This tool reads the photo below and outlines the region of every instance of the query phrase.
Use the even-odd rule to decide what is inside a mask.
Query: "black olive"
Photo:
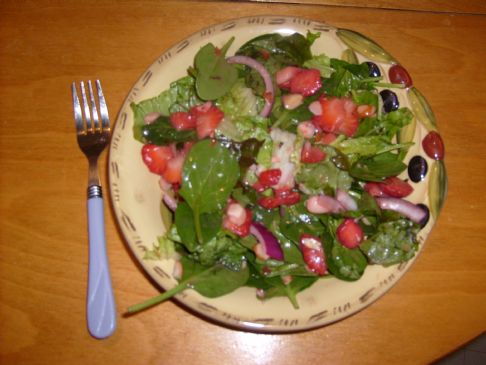
[[[397,110],[399,107],[399,103],[397,95],[392,91],[387,89],[383,89],[380,93],[383,103],[383,107],[384,111],[388,113],[392,111]]]
[[[413,182],[419,182],[423,180],[424,180],[428,170],[428,165],[426,160],[421,156],[417,155],[412,158],[409,162],[408,167],[408,174],[410,178]]]
[[[381,76],[381,72],[379,68],[375,63],[369,61],[365,63],[368,65],[369,71],[369,76],[372,77],[379,77]]]

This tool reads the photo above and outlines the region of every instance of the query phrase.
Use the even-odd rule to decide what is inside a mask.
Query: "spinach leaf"
[[[222,211],[233,188],[239,177],[239,167],[237,159],[230,151],[216,142],[207,139],[198,142],[193,146],[187,156],[183,166],[182,179],[180,194],[191,208],[193,212],[197,238],[199,242],[204,242],[201,223],[201,214]]]
[[[195,252],[189,254],[188,258],[197,262],[198,262],[204,266],[211,266],[217,264],[221,264],[230,269],[237,271],[241,266],[245,260],[246,248],[241,245],[234,239],[230,237],[223,232],[218,233],[220,234],[215,235],[212,239],[197,246]]]
[[[288,297],[294,308],[298,310],[299,306],[297,299],[297,294],[305,289],[309,287],[313,284],[318,280],[318,276],[294,276],[291,281],[287,284],[283,284],[281,277],[269,278],[267,280],[272,286],[265,291],[264,300],[269,299],[274,297],[283,296]]]
[[[308,191],[313,194],[320,194],[324,193],[333,194],[336,188],[340,188],[347,191],[351,185],[352,179],[347,172],[340,169],[331,161],[323,161],[318,163],[302,164],[296,176],[296,183],[303,184]]]
[[[237,54],[244,55],[259,59],[263,59],[271,57],[277,58],[282,65],[301,65],[307,60],[312,59],[312,54],[310,49],[313,39],[309,39],[298,33],[286,36],[276,33],[272,33],[259,36],[245,43],[237,52]]]
[[[341,97],[348,95],[352,90],[369,88],[371,89],[371,86],[367,86],[364,80],[368,78],[369,69],[366,63],[357,64],[353,64],[337,59],[331,59],[330,64],[331,67],[334,71],[329,78],[326,78],[323,84],[323,88],[327,95]]]
[[[407,165],[401,161],[400,155],[391,152],[387,152],[374,156],[360,159],[353,164],[349,170],[349,174],[354,177],[366,181],[381,181],[385,178],[391,176],[396,176],[402,172],[407,168]]]
[[[184,283],[205,297],[212,298],[218,297],[229,293],[244,285],[248,281],[249,275],[248,265],[244,264],[241,265],[239,270],[231,270],[221,264],[217,264],[209,268],[187,258],[183,257],[181,261],[183,268],[183,276],[180,284]]]
[[[358,249],[360,248],[349,249],[343,246],[338,240],[335,235],[336,230],[342,220],[333,218],[331,217],[323,216],[322,220],[326,227],[322,235],[326,261],[329,272],[339,279],[347,281],[354,281],[359,279],[363,274],[367,265],[367,260],[363,253]]]
[[[336,148],[346,155],[358,155],[363,157],[367,156],[371,156],[381,154],[385,152],[396,150],[403,148],[407,148],[411,145],[409,143],[399,144],[395,144],[388,141],[388,138],[378,135],[371,136],[366,136],[346,139],[336,144]]]
[[[235,38],[233,37],[225,44],[221,50],[217,49],[212,43],[207,44],[199,50],[195,57],[196,81],[196,88],[199,97],[204,100],[214,100],[226,94],[232,87],[238,78],[238,72],[236,68],[233,64],[229,64],[226,60],[226,53]]]
[[[193,141],[197,139],[196,131],[194,129],[188,130],[178,130],[174,128],[170,122],[168,117],[162,116],[152,123],[144,125],[141,129],[142,138],[145,143],[150,143],[158,145],[167,145],[176,142],[182,142]]]
[[[236,271],[231,270],[220,264],[215,265],[210,267],[206,267],[185,257],[181,257],[181,262],[183,269],[183,276],[178,285],[167,291],[159,295],[141,303],[132,306],[127,309],[128,313],[135,313],[160,303],[189,288],[194,289],[202,295],[206,297],[213,298],[228,294],[242,286],[248,281],[249,275],[249,270],[247,265],[241,265],[240,270]]]
[[[177,231],[180,236],[182,242],[189,252],[193,252],[197,250],[197,237],[193,211],[186,202],[180,202],[175,212],[175,224],[177,228]],[[202,236],[202,243],[207,242],[214,238],[221,228],[222,214],[219,210],[211,213],[202,213],[200,217]]]
[[[371,263],[387,266],[402,262],[408,261],[414,256],[418,249],[418,242],[416,236],[419,230],[419,226],[406,219],[399,219],[395,221],[381,223],[378,227],[377,233],[360,244],[360,250],[366,255]]]
[[[371,118],[367,118],[361,121],[357,131],[354,137],[375,136],[379,136],[386,137],[387,140],[391,142],[392,138],[404,127],[412,122],[413,115],[408,108],[400,108],[400,109],[378,116]]]

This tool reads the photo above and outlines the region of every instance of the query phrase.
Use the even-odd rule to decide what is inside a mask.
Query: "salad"
[[[393,88],[407,87],[408,74],[402,69],[396,83],[383,83],[379,67],[371,62],[359,63],[351,50],[344,51],[342,59],[312,53],[311,48],[320,33],[283,35],[274,33],[259,36],[242,45],[233,56],[227,56],[233,37],[221,49],[209,43],[199,50],[186,76],[172,82],[169,88],[154,98],[131,104],[134,115],[133,135],[141,144],[141,157],[151,173],[160,176],[166,231],[145,255],[146,260],[175,259],[174,276],[180,283],[156,297],[128,308],[128,312],[136,312],[161,302],[189,288],[207,297],[213,298],[225,295],[243,286],[255,288],[255,295],[263,301],[279,296],[286,296],[295,308],[299,307],[297,294],[320,280],[331,278],[348,281],[359,280],[368,265],[394,265],[412,259],[418,249],[417,233],[428,221],[428,209],[405,200],[414,190],[412,184],[398,177],[407,167],[403,160],[412,142],[400,143],[397,137],[414,118],[409,108],[400,107]]]

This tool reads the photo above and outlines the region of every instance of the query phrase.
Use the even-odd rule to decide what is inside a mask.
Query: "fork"
[[[105,148],[110,138],[110,129],[107,105],[103,94],[100,81],[96,79],[97,99],[94,93],[91,81],[87,82],[89,94],[89,102],[86,95],[85,84],[81,81],[80,86],[82,105],[80,103],[77,93],[76,83],[72,82],[72,92],[77,140],[80,148],[89,161],[89,167],[87,197],[88,230],[89,242],[89,262],[87,304],[87,316],[88,330],[93,337],[100,339],[108,337],[113,333],[116,327],[116,310],[107,257],[105,238],[104,213],[104,205],[97,165],[98,157]],[[98,116],[97,101],[99,106],[99,114]]]

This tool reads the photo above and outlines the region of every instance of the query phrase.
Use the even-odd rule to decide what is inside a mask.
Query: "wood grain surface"
[[[486,182],[485,145],[486,75],[486,16],[449,13],[332,6],[235,2],[147,1],[101,1],[96,2],[54,1],[1,1],[0,9],[0,364],[7,364],[279,364],[426,364],[442,357],[486,330],[486,212],[484,188]],[[405,66],[434,109],[446,147],[446,162],[449,179],[449,193],[441,216],[419,258],[402,280],[384,296],[366,309],[345,320],[317,330],[288,335],[267,335],[242,332],[222,327],[195,316],[171,301],[131,317],[122,315],[128,306],[159,292],[133,259],[114,220],[107,193],[106,212],[108,251],[119,314],[117,331],[111,338],[101,341],[91,338],[86,330],[85,305],[88,254],[85,204],[87,162],[76,145],[71,104],[70,85],[72,81],[101,78],[113,121],[131,87],[149,64],[167,48],[201,28],[237,17],[258,14],[272,14],[300,16],[356,30],[377,41]],[[106,169],[102,163],[105,190],[107,186]]]
[[[243,1],[264,2],[298,4],[306,4],[323,5],[344,7],[393,9],[398,10],[424,11],[435,12],[474,14],[486,15],[486,2],[479,0],[458,1],[454,0],[404,0],[400,1],[390,0],[233,0],[236,1]]]

